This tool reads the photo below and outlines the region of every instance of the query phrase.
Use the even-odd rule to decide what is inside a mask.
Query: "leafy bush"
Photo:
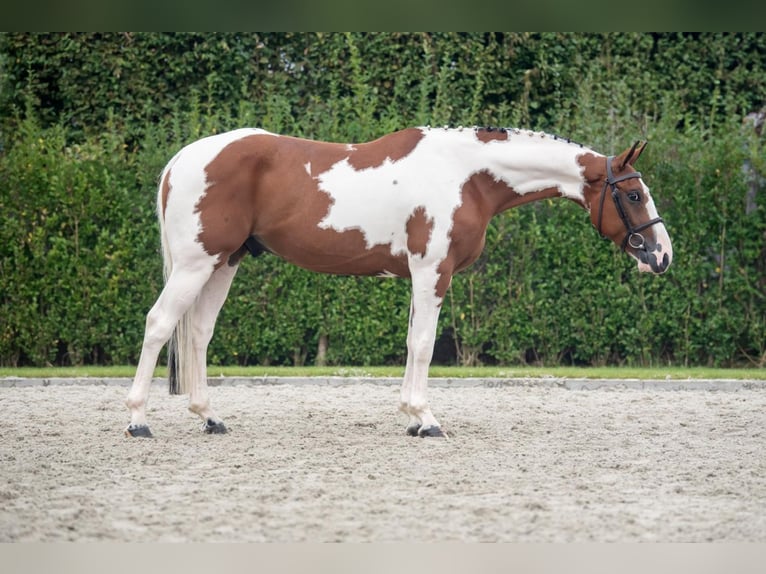
[[[766,219],[763,136],[741,121],[766,103],[765,38],[762,34],[140,34],[0,34],[0,255],[0,365],[134,363],[140,350],[145,315],[162,286],[158,233],[154,209],[157,178],[164,164],[182,145],[205,135],[251,124],[298,136],[339,141],[364,141],[410,125],[517,125],[559,133],[609,154],[642,137],[651,141],[640,165],[674,241],[675,263],[664,277],[639,275],[632,260],[599,239],[582,210],[568,202],[547,200],[509,211],[491,221],[485,251],[473,267],[453,280],[440,318],[437,361],[465,363],[535,364],[725,365],[766,362]],[[297,364],[314,362],[320,336],[328,337],[330,364],[403,364],[410,288],[405,281],[313,275],[268,255],[244,261],[222,312],[209,354],[211,364]]]

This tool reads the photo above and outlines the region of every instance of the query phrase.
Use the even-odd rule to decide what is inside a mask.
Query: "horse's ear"
[[[625,151],[618,157],[616,162],[620,170],[624,169],[626,165],[633,165],[645,148],[648,142],[641,142],[640,140],[635,142],[631,148]]]
[[[633,165],[639,158],[648,144],[648,141],[644,141],[637,150],[630,164]]]

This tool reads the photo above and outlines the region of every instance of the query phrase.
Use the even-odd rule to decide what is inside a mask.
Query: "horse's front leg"
[[[412,270],[412,294],[407,342],[408,354],[402,390],[400,409],[411,418],[406,432],[413,436],[446,437],[439,423],[432,413],[427,398],[428,371],[433,353],[438,319],[443,298],[436,296],[436,285],[438,277],[433,269],[427,269],[417,272]]]

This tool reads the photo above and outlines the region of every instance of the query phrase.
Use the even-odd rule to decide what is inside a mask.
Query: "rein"
[[[615,178],[613,175],[611,166],[614,156],[609,156],[606,160],[606,167],[607,175],[600,198],[599,205],[598,225],[597,228],[599,233],[602,237],[606,237],[602,231],[602,220],[604,204],[607,190],[610,186],[613,200],[618,213],[627,231],[621,245],[622,252],[629,245],[635,249],[640,249],[644,247],[645,243],[645,239],[639,232],[657,223],[663,222],[663,217],[658,217],[635,227],[631,223],[623,206],[617,183],[630,179],[641,178],[641,172],[635,172],[622,175]]]

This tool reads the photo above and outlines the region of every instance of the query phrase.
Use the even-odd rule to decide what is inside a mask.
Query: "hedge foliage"
[[[442,310],[435,360],[442,362],[517,364],[764,365],[766,354],[766,163],[763,135],[745,117],[766,105],[766,34],[455,34],[154,34],[3,34],[0,44],[0,365],[134,364],[140,351],[145,315],[162,286],[158,233],[154,212],[157,177],[165,162],[184,144],[208,134],[248,125],[300,136],[338,141],[365,141],[408,125],[495,125],[529,127],[564,135],[606,153],[618,152],[640,137],[651,142],[639,165],[672,235],[675,263],[665,276],[638,275],[634,262],[597,237],[584,212],[568,202],[548,200],[510,211],[492,220],[482,258],[454,281]],[[219,320],[208,358],[214,364],[299,364],[314,361],[320,335],[329,338],[328,363],[351,365],[403,363],[410,287],[407,281],[324,276],[308,273],[268,255],[244,261]]]

